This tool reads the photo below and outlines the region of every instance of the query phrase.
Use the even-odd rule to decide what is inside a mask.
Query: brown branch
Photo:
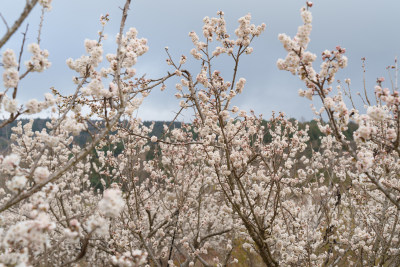
[[[117,43],[118,45],[116,57],[117,59],[117,64],[115,74],[115,78],[118,89],[119,97],[121,102],[121,106],[125,106],[125,101],[121,85],[121,79],[120,74],[122,62],[121,58],[121,43],[123,35],[123,31],[124,29],[128,11],[131,0],[126,0],[123,10],[120,26],[119,37],[118,35]]]
[[[94,230],[90,232],[83,241],[80,251],[80,253],[73,259],[69,261],[62,265],[63,266],[67,266],[77,262],[83,258],[86,254],[89,243],[90,238]]]
[[[0,16],[4,23],[7,29],[8,32],[9,30],[9,26],[7,22],[1,13],[0,12]]]
[[[18,19],[14,22],[13,26],[9,29],[1,39],[0,42],[0,50],[4,45],[11,37],[17,30],[21,25],[24,20],[25,20],[32,10],[36,4],[37,4],[38,0],[30,0],[32,1],[27,1],[23,11]]]
[[[41,33],[43,25],[45,10],[44,6],[42,9],[40,20],[37,39],[37,44],[40,45],[41,37]]]
[[[182,70],[182,72],[186,74],[188,76],[189,88],[191,94],[191,98],[192,98],[195,104],[197,110],[201,119],[201,120],[204,125],[205,120],[204,116],[202,112],[202,110],[198,101],[198,99],[195,90],[190,72],[186,70]]]
[[[21,64],[22,54],[23,54],[24,46],[26,40],[26,36],[28,31],[29,23],[28,23],[26,27],[26,28],[25,32],[21,33],[23,34],[23,38],[20,51],[19,55],[18,64],[18,69],[17,67],[18,72],[19,72]]]

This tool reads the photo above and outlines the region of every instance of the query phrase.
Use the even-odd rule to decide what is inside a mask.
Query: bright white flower
[[[10,112],[8,113],[13,113],[17,112],[18,108],[18,103],[16,99],[11,99],[9,98],[5,95],[3,98],[3,103],[5,111]]]
[[[96,217],[95,215],[90,217],[89,218],[86,223],[87,230],[90,232],[93,232],[98,235],[102,237],[103,237],[107,236],[110,223],[109,222],[107,219],[97,215]]]
[[[175,85],[175,86],[178,91],[182,91],[182,84],[178,83]]]
[[[220,112],[220,116],[221,116],[223,120],[227,120],[229,117],[229,111],[228,110],[224,110]]]
[[[49,11],[50,11],[52,7],[51,8],[51,4],[52,0],[39,0],[39,4],[43,7]]]
[[[14,154],[10,154],[5,157],[2,162],[2,166],[7,169],[10,170],[18,166],[20,161],[20,157],[18,155]]]
[[[247,47],[245,51],[246,53],[247,54],[251,54],[253,52],[253,48],[252,47],[248,47],[248,49]]]
[[[47,69],[51,66],[51,64],[48,60],[49,52],[46,50],[41,50],[38,44],[36,43],[32,43],[28,45],[28,49],[32,54],[32,56],[30,60],[25,62],[26,67],[36,72],[41,72]]]
[[[368,116],[372,119],[378,121],[383,121],[387,116],[388,111],[384,109],[380,106],[370,106],[369,108],[368,106],[367,112]]]
[[[387,134],[387,138],[391,141],[395,141],[397,137],[397,135],[395,129],[391,128],[392,129],[388,129]]]
[[[181,100],[179,104],[180,106],[180,107],[185,108],[189,107],[188,106],[186,102],[187,101]]]
[[[84,129],[85,129],[85,125],[82,123],[77,122],[74,118],[67,117],[63,122],[63,126],[65,130],[69,132],[73,135],[79,135],[80,132]]]
[[[190,53],[194,58],[199,60],[200,58],[201,60],[202,56],[194,47],[190,52]]]
[[[358,160],[357,164],[357,168],[362,172],[368,171],[368,169],[372,167],[374,163],[374,159],[372,151],[364,150],[362,151],[361,151],[357,154]]]
[[[355,138],[361,138],[365,140],[369,140],[371,138],[371,134],[372,134],[376,131],[375,128],[374,128],[370,126],[361,125],[354,134]]]
[[[239,118],[240,117],[245,117],[246,115],[246,111],[242,110],[238,113]]]
[[[37,167],[34,173],[34,181],[37,183],[41,183],[45,181],[46,181],[50,174],[50,173],[47,167]]]
[[[28,247],[35,250],[39,252],[43,251],[49,240],[48,237],[48,232],[52,231],[55,227],[55,225],[50,219],[48,215],[44,213],[41,213],[33,220],[22,221],[10,227],[6,234],[4,238],[3,243],[7,248],[13,249],[24,247]]]
[[[18,176],[14,176],[11,180],[12,181],[7,181],[6,186],[7,184],[7,188],[13,192],[17,192],[23,190],[25,187],[27,182],[27,178],[25,176],[19,175]]]
[[[304,8],[302,8],[301,11],[301,15],[304,23],[306,24],[310,24],[312,21],[312,16],[311,12],[307,10]]]
[[[335,103],[332,98],[328,97],[327,96],[324,100],[325,107],[328,109],[332,109],[335,105]]]
[[[12,88],[17,87],[19,80],[19,74],[16,68],[8,68],[10,69],[6,69],[3,73],[3,77],[4,87],[8,88]]]
[[[187,59],[185,55],[182,55],[180,59],[180,63],[181,65],[185,64]]]
[[[307,99],[312,100],[314,93],[312,89],[309,89],[305,91],[305,94],[304,94]]]
[[[30,99],[25,105],[29,114],[33,114],[37,113],[41,111],[38,100],[36,99]]]
[[[243,90],[245,83],[246,83],[246,79],[242,78],[240,78],[238,82],[236,84],[236,91],[237,93],[241,93]]]
[[[111,188],[104,191],[102,200],[99,201],[99,207],[100,213],[107,217],[109,217],[113,218],[118,216],[122,210],[125,204],[125,203],[122,197],[122,193],[119,189],[115,188]]]
[[[18,64],[16,60],[14,51],[11,49],[6,49],[3,53],[2,61],[3,63],[3,67],[6,69],[10,68],[14,68],[18,66]]]

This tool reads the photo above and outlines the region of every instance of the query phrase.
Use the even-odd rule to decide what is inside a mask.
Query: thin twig
[[[364,94],[367,102],[369,106],[371,106],[370,102],[368,98],[366,87],[366,76],[365,78],[366,73],[365,58],[362,58],[362,62],[363,74],[363,80]]]
[[[7,30],[8,32],[10,28],[9,27],[6,20],[5,19],[1,13],[0,12],[0,16],[6,26]]]
[[[11,37],[17,30],[21,25],[24,20],[25,20],[32,10],[36,4],[37,4],[38,0],[30,0],[32,1],[27,1],[23,11],[18,19],[14,22],[13,26],[9,29],[1,39],[0,42],[0,47],[1,49],[4,45]]]
[[[41,33],[43,25],[45,10],[45,9],[43,6],[41,14],[39,27],[38,31],[37,42],[39,46],[40,44],[41,39],[40,36],[41,38]]]

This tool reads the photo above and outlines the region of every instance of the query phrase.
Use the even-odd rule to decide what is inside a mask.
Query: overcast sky
[[[268,118],[272,111],[283,111],[290,117],[309,119],[313,118],[309,106],[311,102],[298,96],[297,91],[304,86],[296,77],[287,72],[279,71],[276,66],[277,59],[286,57],[285,52],[277,38],[279,33],[286,33],[293,37],[301,23],[299,10],[306,2],[301,0],[248,0],[244,1],[228,0],[151,0],[133,0],[127,22],[127,27],[137,27],[140,37],[148,38],[150,51],[140,58],[136,67],[140,74],[147,73],[149,78],[157,78],[171,70],[165,62],[166,56],[164,47],[168,46],[171,53],[177,58],[182,54],[189,56],[188,68],[194,72],[198,70],[198,62],[192,59],[189,53],[192,46],[188,33],[195,30],[201,36],[202,19],[206,16],[215,16],[218,10],[224,11],[228,29],[232,34],[237,25],[238,18],[251,12],[253,24],[266,23],[267,27],[265,32],[253,42],[254,53],[243,57],[239,69],[239,76],[246,78],[247,82],[243,94],[236,99],[235,104],[246,110],[252,109]],[[353,92],[362,90],[362,78],[361,57],[367,57],[367,87],[372,95],[375,78],[382,76],[389,78],[385,67],[392,64],[396,55],[400,55],[400,36],[397,31],[400,24],[400,1],[396,0],[315,0],[313,10],[313,28],[309,50],[319,56],[324,49],[333,49],[338,45],[345,47],[349,62],[348,67],[340,72],[336,79],[351,78]],[[105,31],[110,38],[105,43],[105,53],[114,53],[114,38],[119,29],[120,15],[124,0],[54,0],[51,12],[45,14],[41,47],[49,50],[52,67],[44,73],[34,73],[22,83],[19,99],[22,102],[34,97],[40,99],[53,86],[65,94],[72,93],[74,88],[72,81],[73,72],[66,67],[65,60],[70,57],[78,59],[84,52],[83,42],[86,38],[97,39],[97,33],[100,28],[99,15],[109,13],[111,20]],[[141,107],[138,115],[145,120],[171,120],[178,109],[178,101],[174,97],[175,90],[173,83],[163,93],[155,89]],[[22,37],[20,33],[29,22],[28,43],[36,41],[41,7],[37,6],[15,35],[3,48],[13,48],[18,52]],[[26,0],[0,0],[0,11],[10,25],[18,17]],[[217,65],[221,68],[222,75],[228,78],[233,68],[232,59],[222,55]],[[0,34],[4,34],[5,26],[0,23]],[[184,120],[190,119],[188,114]]]

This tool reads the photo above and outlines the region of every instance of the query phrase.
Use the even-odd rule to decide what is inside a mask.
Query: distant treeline
[[[16,126],[21,121],[23,126],[31,120],[28,119],[21,119],[13,122],[0,129],[0,151],[4,151],[9,145],[12,132],[12,128]],[[161,137],[163,133],[163,126],[165,123],[168,127],[170,124],[172,128],[180,128],[181,124],[180,122],[175,122],[171,124],[171,122],[161,121],[155,121],[155,126],[154,124],[153,131],[149,134],[152,136],[154,135],[158,137]],[[33,132],[40,131],[47,128],[46,123],[52,121],[49,119],[35,118],[33,122],[32,128]],[[74,141],[81,146],[85,145],[90,137],[89,133],[82,131],[79,135],[74,137]],[[151,121],[146,121],[142,123],[148,127],[154,122]],[[95,131],[94,127],[89,125],[89,130]],[[2,122],[0,119],[0,123]]]
[[[305,129],[307,124],[309,126],[310,148],[312,147],[315,151],[319,148],[320,144],[320,137],[323,136],[317,125],[317,121],[311,121],[307,122],[299,122],[299,126],[301,129]],[[29,122],[29,119],[21,119],[11,123],[0,129],[0,150],[3,151],[7,149],[10,143],[10,137],[12,133],[11,128],[16,126],[21,121],[23,125]],[[154,124],[153,130],[149,135],[160,137],[163,135],[163,128],[165,124],[169,126],[172,122],[164,121],[155,121]],[[33,131],[42,131],[45,127],[47,130],[46,124],[51,119],[42,119],[38,118],[34,119],[33,126]],[[87,132],[81,132],[80,135],[75,137],[75,142],[81,146],[84,146],[90,137]],[[348,126],[348,130],[344,133],[351,141],[353,138],[353,133],[357,128],[357,124],[350,122]],[[180,128],[181,124],[180,122],[175,122],[170,126],[173,128]],[[153,121],[145,121],[144,124],[146,126],[150,126]],[[264,139],[268,142],[270,138],[269,138],[268,133]],[[264,125],[267,130],[267,121],[264,121]]]

